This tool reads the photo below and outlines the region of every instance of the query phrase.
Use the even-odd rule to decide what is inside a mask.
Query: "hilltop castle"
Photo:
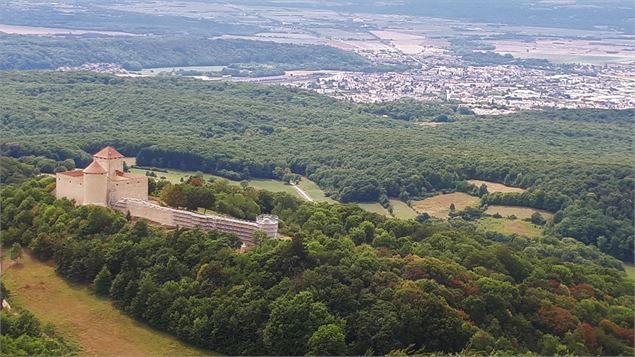
[[[123,168],[124,156],[112,147],[108,146],[93,155],[93,160],[85,169],[56,173],[56,198],[66,197],[75,200],[77,204],[84,205],[91,204],[95,205],[106,206],[123,198],[135,198],[143,200],[148,200],[148,180],[147,176],[136,175],[125,172]]]
[[[148,201],[148,177],[129,173],[123,171],[124,156],[112,147],[108,146],[93,155],[93,160],[85,169],[56,173],[56,197],[74,199],[77,204],[84,205],[97,205],[109,207],[129,214],[134,217],[144,218],[169,227],[200,228],[206,230],[217,230],[223,232],[236,234],[246,245],[254,245],[253,236],[258,229],[264,231],[269,237],[277,238],[278,217],[270,215],[260,215],[256,217],[256,221],[249,221],[218,215],[204,215],[182,210],[165,207]]]

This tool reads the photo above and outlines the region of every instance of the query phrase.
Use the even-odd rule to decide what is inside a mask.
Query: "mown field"
[[[497,213],[504,217],[507,217],[513,215],[520,219],[530,218],[533,214],[537,212],[541,214],[545,219],[550,219],[553,217],[553,213],[543,210],[533,208],[525,207],[514,206],[494,205],[490,205],[485,212],[487,214],[493,215]]]
[[[11,292],[12,301],[32,312],[43,322],[53,324],[61,335],[79,344],[81,348],[81,355],[118,356],[177,356],[212,355],[212,352],[189,346],[175,338],[136,321],[113,306],[110,300],[98,298],[84,285],[75,286],[64,280],[56,274],[54,265],[35,260],[28,254],[24,254],[20,264],[14,265],[3,272],[3,282]],[[3,267],[12,263],[3,257]]]
[[[479,202],[479,198],[462,192],[454,192],[456,193],[442,194],[427,198],[426,199],[412,202],[412,206],[418,213],[428,213],[430,216],[438,218],[447,218],[449,213],[449,208],[451,204],[455,204],[455,210],[459,211],[469,206],[478,206]]]
[[[471,179],[466,181],[478,187],[484,184],[486,185],[488,192],[501,192],[508,193],[519,192],[523,192],[527,190],[521,188],[508,186],[503,184],[494,182],[487,181],[481,180]]]
[[[483,217],[476,222],[477,226],[486,231],[493,231],[508,235],[515,234],[530,237],[537,237],[542,235],[544,231],[543,228],[530,222],[519,220],[512,220],[504,218]]]

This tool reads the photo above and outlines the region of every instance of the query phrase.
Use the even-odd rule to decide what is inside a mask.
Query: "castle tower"
[[[278,217],[274,215],[261,214],[256,217],[256,221],[258,228],[264,231],[269,237],[273,238],[277,238],[278,224]]]
[[[90,165],[83,170],[84,176],[83,174],[84,197],[83,204],[85,205],[90,204],[103,206],[107,206],[107,177],[108,171],[101,166],[98,161],[94,160]]]
[[[93,156],[95,161],[96,161],[106,170],[109,177],[116,177],[116,170],[123,172],[123,162],[124,156],[111,146],[107,146],[95,154]]]

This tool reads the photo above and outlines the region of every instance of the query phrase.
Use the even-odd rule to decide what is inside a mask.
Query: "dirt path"
[[[11,292],[11,298],[13,302],[33,312],[42,322],[54,324],[60,333],[78,343],[82,347],[81,355],[113,356],[117,355],[136,356],[178,356],[211,355],[212,352],[197,349],[184,344],[173,337],[143,325],[114,308],[109,300],[97,298],[85,286],[72,286],[56,274],[52,265],[35,260],[29,254],[25,254],[20,264],[10,266],[6,260],[4,266],[3,281]]]
[[[310,202],[314,202],[313,198],[312,198],[303,190],[298,186],[296,184],[292,184],[292,185],[304,199]]]

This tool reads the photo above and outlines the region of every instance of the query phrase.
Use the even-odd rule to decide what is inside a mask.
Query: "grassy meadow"
[[[40,262],[25,253],[20,263],[14,266],[9,259],[3,258],[3,282],[11,292],[11,300],[16,305],[31,311],[44,323],[52,323],[61,335],[79,345],[81,355],[119,356],[123,355],[130,356],[166,355],[177,356],[212,355],[212,352],[189,346],[181,342],[174,337],[151,328],[124,314],[113,306],[110,300],[98,298],[85,286],[71,285],[56,274],[53,264]]]
[[[521,188],[508,186],[503,184],[489,181],[478,180],[470,179],[472,180],[467,180],[467,182],[476,186],[479,187],[484,184],[487,186],[487,190],[491,193],[495,192],[512,193],[518,193],[526,191],[525,189]]]
[[[493,215],[497,213],[504,217],[509,217],[507,216],[513,215],[520,219],[530,218],[532,214],[536,212],[540,213],[546,220],[553,218],[553,213],[543,210],[527,207],[514,206],[494,205],[490,205],[485,212],[487,214]]]
[[[477,226],[486,231],[493,231],[508,235],[512,234],[516,234],[529,237],[537,237],[543,235],[543,228],[530,222],[519,220],[512,220],[504,218],[483,217],[476,222]]]
[[[454,204],[457,212],[469,206],[478,206],[480,201],[479,197],[460,192],[454,192],[456,193],[442,194],[427,198],[426,199],[412,202],[412,206],[414,210],[420,213],[428,213],[430,216],[438,218],[448,218],[450,204]]]

